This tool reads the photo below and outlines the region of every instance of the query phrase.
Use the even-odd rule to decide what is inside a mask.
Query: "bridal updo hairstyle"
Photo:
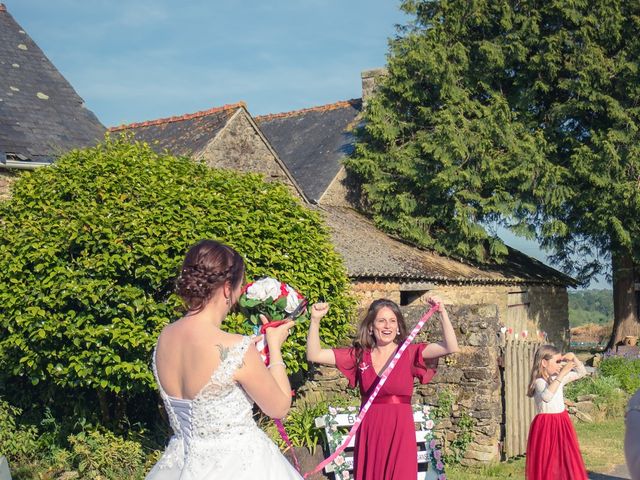
[[[233,289],[242,282],[244,275],[244,262],[241,256],[233,248],[214,240],[202,240],[190,248],[186,255],[176,283],[176,293],[182,298],[190,312],[199,312],[204,308],[216,292],[220,288],[228,281]]]

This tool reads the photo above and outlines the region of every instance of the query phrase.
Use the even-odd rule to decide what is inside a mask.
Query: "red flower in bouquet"
[[[282,320],[292,315],[305,301],[304,296],[299,292],[289,285],[271,277],[265,277],[253,282],[249,283],[243,287],[241,295],[238,302],[239,307],[249,322],[254,326],[254,330],[262,325],[260,318],[261,314],[265,316],[271,321]]]
[[[277,325],[286,319],[294,320],[299,317],[307,314],[306,309],[307,301],[300,293],[289,285],[270,277],[265,277],[244,286],[238,302],[239,307],[254,330],[254,334],[265,333],[266,328]],[[269,365],[269,352],[266,343],[263,339],[256,345],[265,364]],[[263,325],[259,315],[264,315],[269,323]]]

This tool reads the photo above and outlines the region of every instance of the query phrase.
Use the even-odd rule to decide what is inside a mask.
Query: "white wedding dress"
[[[153,370],[174,434],[160,459],[147,476],[146,480],[250,480],[285,480],[302,478],[280,452],[276,445],[258,427],[252,417],[252,400],[233,378],[234,371],[241,365],[245,353],[252,340],[248,336],[231,348],[207,383],[193,400],[178,399],[167,395],[160,384],[157,372],[154,351],[153,360]]]

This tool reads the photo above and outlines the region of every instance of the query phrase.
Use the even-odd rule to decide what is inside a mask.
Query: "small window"
[[[417,290],[413,291],[400,291],[400,306],[409,306],[417,302],[426,294],[427,294],[428,290]]]

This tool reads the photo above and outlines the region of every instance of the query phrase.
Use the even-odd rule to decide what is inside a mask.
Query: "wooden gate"
[[[504,388],[503,392],[505,412],[504,422],[504,453],[507,458],[525,454],[528,434],[530,425],[535,413],[534,403],[533,399],[526,396],[531,370],[535,353],[541,343],[518,340],[507,340],[503,351],[504,378]]]

